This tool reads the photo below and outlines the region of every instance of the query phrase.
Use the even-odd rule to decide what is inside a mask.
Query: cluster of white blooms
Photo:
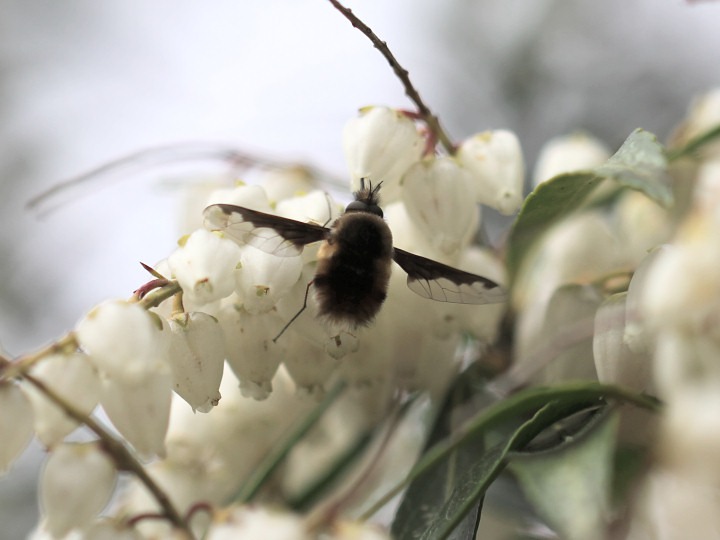
[[[720,502],[720,465],[716,457],[720,451],[720,307],[720,146],[715,142],[702,147],[699,155],[670,162],[675,206],[666,209],[641,190],[612,193],[601,183],[590,198],[600,204],[588,204],[554,224],[525,257],[512,290],[517,315],[515,361],[509,381],[552,383],[564,380],[595,380],[657,395],[665,405],[661,415],[653,416],[641,411],[624,411],[620,440],[646,444],[654,439],[653,461],[635,494],[627,535],[632,540],[656,538],[716,538],[720,529],[717,507]],[[573,135],[550,140],[541,153],[532,178],[536,187],[560,174],[590,171],[609,157],[602,143],[587,135]],[[672,144],[676,149],[720,125],[720,91],[714,91],[699,99]],[[614,197],[611,204],[602,204],[609,192]]]
[[[139,299],[106,301],[93,309],[76,325],[74,352],[58,351],[34,362],[23,385],[0,381],[0,469],[6,469],[35,433],[51,453],[40,481],[43,521],[34,538],[169,538],[178,533],[168,521],[142,520],[135,526],[128,525],[134,516],[164,512],[143,479],[133,478],[111,511],[112,519],[98,517],[113,492],[118,473],[127,467],[101,441],[72,443],[66,439],[99,405],[139,463],[150,460],[144,469],[182,517],[200,503],[219,509],[231,502],[259,462],[278,444],[285,432],[309,412],[337,380],[350,385],[307,437],[293,448],[277,488],[289,496],[299,494],[364,435],[383,422],[398,391],[421,390],[440,398],[459,366],[455,352],[466,334],[486,343],[494,338],[503,307],[451,305],[427,300],[408,290],[401,269],[393,269],[386,301],[372,326],[339,333],[315,317],[317,307],[311,293],[307,309],[277,341],[273,340],[301,307],[318,262],[318,246],[310,244],[298,255],[281,257],[246,244],[247,234],[272,239],[272,229],[214,229],[206,225],[184,235],[175,251],[155,266],[158,287],[180,286],[150,309]],[[395,245],[503,283],[503,267],[492,251],[471,245],[481,220],[479,202],[505,213],[516,211],[522,199],[523,161],[517,138],[507,131],[480,133],[461,144],[455,155],[439,156],[428,150],[428,137],[408,115],[385,107],[366,108],[347,127],[343,137],[354,190],[362,178],[382,187],[380,198]],[[223,202],[291,219],[328,226],[343,213],[343,205],[315,187],[311,177],[292,170],[267,174],[257,186],[242,184],[205,193],[204,206]],[[225,511],[197,512],[191,521],[196,533],[218,539],[261,530],[263,538],[311,538],[302,519],[287,512],[237,506]],[[362,494],[402,478],[418,449],[417,419],[398,430],[383,455],[390,465],[373,467],[377,474],[363,482]],[[357,524],[341,523],[327,538],[386,539],[386,533]],[[186,218],[197,224],[199,215]]]
[[[665,403],[665,410],[661,420],[657,459],[644,483],[630,534],[631,539],[658,538],[715,538],[720,528],[717,506],[720,502],[720,465],[717,460],[720,444],[720,338],[718,323],[720,319],[720,245],[717,240],[720,229],[720,148],[714,144],[704,147],[700,160],[694,160],[686,180],[692,189],[687,209],[671,240],[651,255],[644,271],[634,277],[636,288],[634,306],[636,323],[632,343],[652,353],[654,381],[658,394]],[[680,136],[684,142],[720,125],[720,91],[716,90],[700,99],[692,110]]]
[[[625,318],[616,315],[625,311],[626,292],[608,298],[595,286],[618,274],[630,274],[642,264],[649,252],[669,237],[672,222],[670,212],[642,192],[625,190],[610,210],[600,205],[569,215],[550,228],[537,247],[525,255],[525,261],[514,286],[513,295],[517,311],[515,365],[513,369],[519,379],[524,380],[536,374],[536,380],[548,382],[579,378],[619,384],[641,390],[648,390],[648,368],[646,359],[633,358],[624,338]],[[550,140],[542,149],[533,174],[535,187],[559,174],[589,171],[607,161],[609,153],[601,142],[589,135],[578,133]],[[594,197],[601,197],[607,185],[600,184]],[[551,361],[546,367],[542,361]]]

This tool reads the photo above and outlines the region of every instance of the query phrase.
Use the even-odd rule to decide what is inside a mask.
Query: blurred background
[[[364,104],[412,108],[386,62],[366,39],[324,0],[105,1],[0,0],[0,344],[11,356],[27,352],[59,336],[96,303],[111,297],[127,297],[148,278],[137,261],[153,263],[172,251],[178,236],[178,196],[162,179],[205,171],[201,164],[117,177],[118,181],[67,192],[65,204],[43,217],[25,207],[30,198],[60,182],[127,153],[178,142],[219,142],[262,155],[314,164],[343,179],[345,172],[341,143],[342,126]],[[720,4],[669,0],[575,0],[473,0],[366,0],[347,3],[390,47],[455,141],[485,129],[510,128],[519,135],[530,171],[541,146],[547,139],[582,128],[615,149],[635,127],[643,127],[665,139],[683,116],[692,98],[720,83],[718,69]],[[38,519],[35,486],[43,451],[34,445],[0,482],[0,540],[24,537]]]

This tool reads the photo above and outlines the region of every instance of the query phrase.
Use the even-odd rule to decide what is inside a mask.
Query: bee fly
[[[497,303],[505,300],[505,293],[498,284],[487,278],[460,270],[433,260],[393,247],[391,230],[384,220],[378,194],[382,182],[374,187],[363,179],[359,190],[342,215],[329,228],[318,224],[306,223],[229,204],[217,204],[207,207],[204,212],[205,224],[209,229],[224,231],[228,236],[269,253],[280,256],[298,256],[306,244],[321,241],[316,271],[306,290],[303,306],[272,341],[277,340],[306,307],[310,287],[314,286],[319,311],[318,316],[334,324],[343,325],[351,329],[370,324],[385,301],[393,259],[407,274],[407,284],[412,291],[423,297],[444,302],[471,304]],[[270,228],[275,233],[266,234]]]

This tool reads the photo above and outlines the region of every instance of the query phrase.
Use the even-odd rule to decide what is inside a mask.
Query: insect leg
[[[307,306],[308,297],[310,288],[314,282],[312,279],[308,284],[306,290],[302,307],[300,309],[281,330],[279,334],[272,340],[275,344],[277,341],[287,329],[301,314],[305,310]]]
[[[328,218],[326,221],[323,225],[325,227],[329,226],[328,225],[332,220],[332,203],[330,197],[330,195],[326,192],[324,192],[325,198],[326,198],[328,214]]]

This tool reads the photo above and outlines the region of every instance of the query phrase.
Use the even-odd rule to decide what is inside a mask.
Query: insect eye
[[[346,212],[366,212],[370,210],[367,204],[361,201],[356,200],[348,204],[346,208]]]

